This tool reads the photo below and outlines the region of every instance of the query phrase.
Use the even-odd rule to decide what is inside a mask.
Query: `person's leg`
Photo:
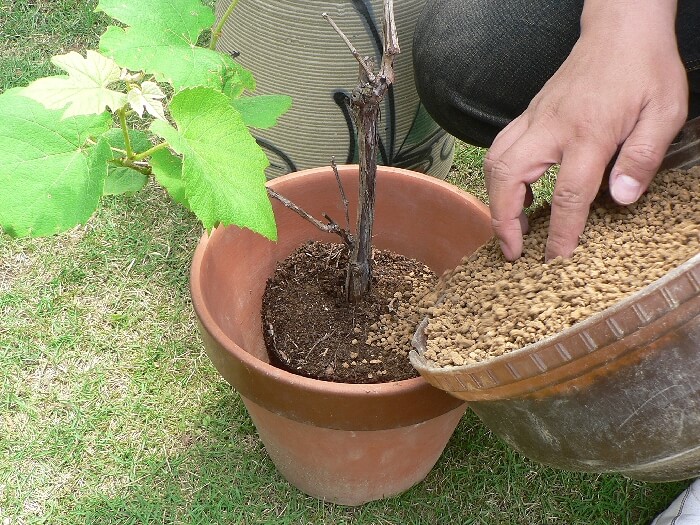
[[[652,521],[651,525],[696,525],[700,524],[700,480],[696,480],[684,491],[679,495],[669,507]]]
[[[413,56],[418,93],[427,110],[440,125],[456,137],[478,146],[489,146],[498,132],[511,120],[524,111],[531,100],[567,57],[579,35],[579,22],[584,0],[552,0],[548,2],[533,2],[529,0],[510,0],[506,2],[494,2],[490,0],[431,0],[426,5],[418,21],[414,37]],[[691,117],[700,115],[700,30],[700,3],[696,0],[680,0],[678,14],[679,47],[691,80]]]
[[[689,118],[700,117],[700,0],[679,0],[676,26],[680,53],[688,72],[690,88],[690,95]]]

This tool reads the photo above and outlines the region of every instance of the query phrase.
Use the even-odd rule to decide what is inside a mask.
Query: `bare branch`
[[[372,277],[372,233],[375,209],[378,131],[380,108],[383,98],[394,80],[393,62],[395,57],[400,51],[398,43],[393,8],[393,0],[384,0],[383,45],[383,54],[379,74],[372,79],[361,68],[359,82],[351,95],[351,106],[357,131],[359,148],[359,166],[360,178],[358,216],[356,231],[356,238],[346,274],[346,291],[348,302],[355,303],[362,299],[370,289]]]
[[[335,160],[334,155],[331,159],[331,165],[337,181],[345,211],[346,227],[349,231],[350,226],[349,211],[349,203],[340,178],[337,166]]]
[[[324,218],[328,221],[327,227],[329,228],[329,233],[334,233],[341,237],[343,241],[350,250],[352,250],[354,245],[354,238],[348,229],[341,228],[327,213],[323,213]]]
[[[394,14],[393,4],[393,0],[385,0],[384,5],[384,13],[383,26],[384,34],[382,64],[380,71],[380,76],[386,78],[388,84],[393,83],[394,79],[393,63],[395,56],[400,53],[397,31]]]
[[[372,70],[347,37],[327,13],[323,13],[322,16],[333,28],[343,40],[355,58],[366,72],[370,82],[374,82],[375,76]]]
[[[352,249],[354,241],[351,233],[347,230],[342,228],[336,223],[326,214],[323,215],[328,221],[327,225],[317,219],[285,197],[268,187],[267,192],[269,196],[277,200],[287,208],[293,211],[306,220],[314,225],[321,231],[338,235],[349,248]]]

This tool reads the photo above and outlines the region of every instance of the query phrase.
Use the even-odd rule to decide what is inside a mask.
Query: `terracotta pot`
[[[293,97],[293,106],[274,128],[254,131],[272,163],[266,173],[271,177],[313,167],[328,165],[333,155],[339,163],[357,163],[356,134],[346,106],[347,97],[358,82],[358,65],[341,39],[320,15],[326,11],[351,40],[361,54],[381,58],[381,44],[383,0],[307,0],[300,2],[285,0],[247,0],[238,4],[224,28],[218,47],[223,51],[240,54],[236,59],[254,73],[257,83],[256,94],[282,93]],[[380,163],[415,170],[441,178],[446,178],[452,163],[455,140],[433,121],[420,102],[415,86],[412,59],[412,43],[415,24],[426,0],[404,0],[396,3],[395,15],[401,52],[395,63],[396,81],[383,103],[380,130]],[[217,15],[222,15],[231,0],[219,0],[216,5]]]
[[[191,294],[208,355],[223,377],[238,390],[269,454],[281,474],[299,489],[320,499],[352,506],[401,493],[423,479],[437,461],[467,405],[430,385],[420,377],[392,383],[361,385],[334,383],[298,376],[271,366],[264,345],[261,322],[261,301],[266,281],[272,274],[276,264],[308,239],[337,242],[337,238],[321,232],[300,217],[274,202],[280,240],[275,244],[249,231],[233,227],[219,228],[200,239],[191,270]],[[396,168],[379,168],[374,238],[376,247],[392,250],[424,262],[438,273],[455,266],[464,255],[472,252],[491,236],[488,209],[475,198],[438,179]],[[269,183],[274,189],[319,218],[324,211],[334,218],[344,216],[336,182],[331,168],[318,168],[280,177]],[[351,216],[355,215],[358,182],[357,166],[340,166],[339,171],[351,205]]]
[[[652,481],[671,481],[700,476],[700,289],[700,258],[699,254],[660,279],[602,312],[540,342],[482,363],[460,367],[436,368],[423,358],[425,336],[419,327],[415,340],[418,351],[411,352],[411,362],[431,384],[467,402],[492,431],[526,456],[543,463],[568,470],[598,472],[618,472],[637,479]],[[700,163],[700,118],[684,127],[682,138],[668,153],[664,167],[689,167]]]

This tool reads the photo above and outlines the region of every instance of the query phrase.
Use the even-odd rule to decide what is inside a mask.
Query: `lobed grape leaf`
[[[188,41],[195,44],[202,30],[211,28],[216,20],[212,9],[202,4],[201,0],[141,0],[137,2],[126,2],[122,0],[100,0],[95,10],[100,11],[130,27],[152,28],[156,30],[167,28],[176,34],[181,35]]]
[[[174,96],[170,106],[170,112],[177,125],[177,129],[164,122],[157,120],[151,124],[151,131],[168,141],[173,150],[182,155],[182,178],[185,188],[185,198],[189,207],[208,229],[220,224],[226,225],[233,224],[250,229],[272,239],[276,239],[276,228],[271,205],[265,187],[265,169],[269,163],[264,153],[250,134],[237,110],[233,108],[228,97],[222,93],[210,88],[200,87],[183,90]]]
[[[292,106],[292,98],[285,95],[262,95],[260,96],[252,96],[237,98],[232,101],[233,106],[238,110],[247,126],[256,128],[265,129],[276,125],[277,119],[287,111]]]
[[[100,50],[112,57],[122,66],[132,70],[142,70],[155,76],[157,80],[171,83],[175,89],[202,85],[221,89],[229,79],[228,69],[235,67],[235,63],[228,55],[196,45],[201,31],[211,28],[215,21],[215,17],[211,9],[202,5],[199,0],[146,0],[128,3],[118,0],[100,0],[97,9],[126,24],[127,28],[110,26],[100,39]]]
[[[109,163],[103,191],[103,195],[116,195],[126,193],[133,193],[139,191],[146,184],[148,177],[139,171],[126,167],[116,165]],[[134,152],[142,152],[152,147],[152,144],[149,139],[147,134],[138,130],[129,130],[130,143]],[[111,148],[116,148],[124,151],[126,147],[123,132],[121,128],[112,128],[101,137],[106,140]],[[111,150],[110,159],[122,157],[125,155],[117,151]]]
[[[81,115],[102,114],[107,106],[114,112],[126,104],[127,98],[126,94],[108,88],[109,85],[119,80],[121,69],[114,61],[88,49],[86,58],[74,51],[52,57],[51,61],[57,66],[67,72],[68,76],[52,76],[36,80],[23,89],[22,94],[39,102],[49,109],[64,109],[63,118]]]
[[[111,125],[111,115],[105,112],[99,115],[79,116],[63,118],[60,110],[50,110],[33,100],[22,95],[22,89],[12,89],[0,95],[0,155],[4,161],[0,165],[0,226],[11,236],[41,236],[61,232],[88,220],[96,208],[102,194],[110,151],[109,146],[104,139],[92,146],[87,145],[88,137],[102,135]]]

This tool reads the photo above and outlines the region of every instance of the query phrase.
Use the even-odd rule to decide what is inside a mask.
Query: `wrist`
[[[614,35],[622,31],[630,31],[645,38],[649,31],[675,34],[675,23],[677,4],[677,0],[584,0],[584,6],[581,18],[581,35],[591,32],[603,32]]]

